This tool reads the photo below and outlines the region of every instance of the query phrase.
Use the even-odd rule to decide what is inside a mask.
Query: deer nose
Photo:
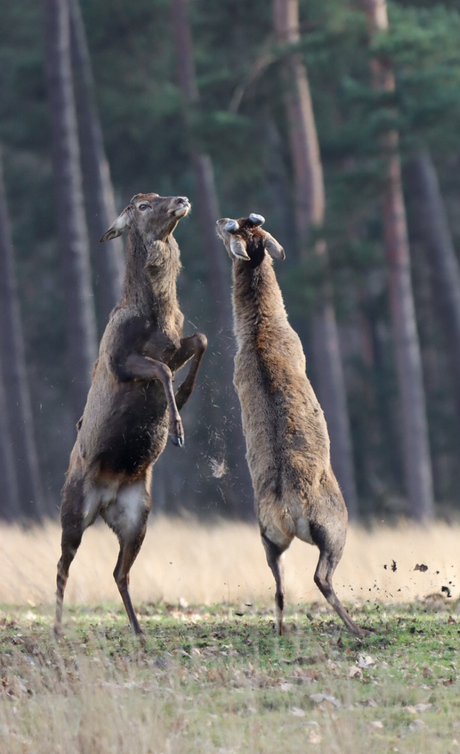
[[[180,206],[181,205],[190,203],[187,197],[177,197],[175,201],[175,204]]]

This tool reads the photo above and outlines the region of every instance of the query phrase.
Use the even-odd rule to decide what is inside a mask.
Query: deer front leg
[[[173,390],[171,369],[164,363],[139,354],[130,354],[127,358],[123,371],[124,375],[124,379],[139,380],[149,380],[158,379],[163,386],[168,404],[169,412],[169,433],[172,443],[181,448],[184,444],[184,433],[182,423],[176,403]]]
[[[207,337],[201,333],[197,333],[181,340],[181,346],[169,365],[173,373],[179,369],[193,356],[193,360],[191,364],[190,369],[185,379],[178,389],[175,396],[176,404],[179,411],[188,400],[194,388],[197,375],[201,362],[207,347]]]

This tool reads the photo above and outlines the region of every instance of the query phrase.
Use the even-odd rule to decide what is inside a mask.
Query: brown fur
[[[329,439],[324,415],[305,372],[305,358],[299,337],[289,324],[281,292],[276,279],[270,255],[284,259],[284,252],[275,239],[250,221],[251,217],[236,221],[239,227],[227,231],[228,218],[217,221],[217,230],[233,260],[233,294],[234,328],[238,347],[235,363],[234,381],[241,405],[243,427],[247,448],[247,458],[254,489],[255,505],[266,555],[277,585],[276,600],[279,634],[283,633],[284,588],[283,584],[282,555],[296,536],[319,547],[320,555],[314,581],[350,630],[356,634],[363,632],[351,619],[334,593],[332,575],[341,557],[346,539],[347,510],[330,462]],[[247,257],[242,256],[239,241],[244,245]]]
[[[62,494],[61,516],[62,526],[62,555],[58,565],[55,633],[60,632],[63,597],[69,569],[85,529],[101,516],[119,537],[120,551],[114,575],[135,633],[142,634],[128,591],[129,571],[144,539],[151,502],[150,495],[151,467],[166,446],[168,434],[176,445],[183,445],[183,429],[178,411],[190,397],[207,343],[204,335],[196,334],[188,338],[182,338],[184,318],[177,302],[176,281],[181,266],[179,248],[172,234],[180,218],[188,213],[190,206],[185,197],[161,197],[156,194],[137,194],[101,240],[109,240],[128,230],[125,279],[122,299],[112,312],[103,336],[84,413],[77,426],[78,432]],[[174,396],[172,384],[173,373],[193,357],[188,375]]]

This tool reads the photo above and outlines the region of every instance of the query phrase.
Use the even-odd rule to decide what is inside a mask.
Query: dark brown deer
[[[103,336],[84,413],[77,426],[78,432],[63,490],[61,510],[62,534],[62,552],[57,571],[57,598],[55,632],[60,635],[63,598],[70,565],[80,544],[84,530],[101,516],[118,537],[120,548],[114,576],[134,632],[142,634],[131,600],[128,588],[130,570],[144,539],[151,502],[149,491],[152,466],[166,445],[168,434],[175,445],[183,446],[184,434],[179,411],[191,395],[199,367],[207,345],[206,337],[198,333],[186,338],[182,338],[184,318],[180,310],[176,293],[176,280],[181,267],[179,247],[172,234],[179,220],[188,214],[191,205],[186,197],[162,197],[154,193],[136,195],[100,240],[105,241],[115,238],[127,230],[126,268],[122,299],[112,312]],[[192,357],[189,373],[174,396],[172,384],[174,373]]]
[[[299,337],[289,324],[281,292],[274,273],[272,259],[285,259],[284,250],[274,238],[260,227],[265,220],[261,215],[251,214],[248,218],[236,220],[225,218],[217,221],[217,230],[233,262],[233,291],[234,329],[238,348],[235,360],[234,382],[241,405],[243,427],[247,448],[247,458],[254,489],[256,511],[268,563],[276,580],[277,633],[283,634],[284,589],[283,578],[283,555],[295,536],[320,548],[319,560],[314,577],[315,583],[351,632],[356,635],[365,633],[350,617],[335,594],[332,583],[332,576],[341,558],[346,539],[347,510],[330,462],[329,439],[324,415],[305,372],[305,358]]]

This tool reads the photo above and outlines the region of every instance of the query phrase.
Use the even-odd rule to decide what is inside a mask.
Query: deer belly
[[[150,389],[146,389],[139,395],[140,399],[115,407],[109,420],[103,446],[98,454],[101,469],[124,474],[135,477],[140,473],[160,455],[166,445],[168,433],[168,413],[165,398],[161,396],[162,400],[158,400],[158,396],[152,396]]]

